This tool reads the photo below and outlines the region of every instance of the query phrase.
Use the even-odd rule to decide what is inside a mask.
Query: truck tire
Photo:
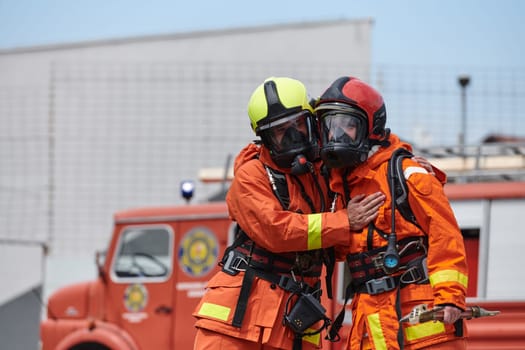
[[[68,350],[111,350],[111,349],[99,343],[91,342],[87,343],[84,343],[75,345]]]

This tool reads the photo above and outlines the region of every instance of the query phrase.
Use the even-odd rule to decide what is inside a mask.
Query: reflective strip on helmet
[[[442,270],[429,275],[429,280],[432,287],[440,283],[452,282],[461,284],[463,287],[467,288],[468,284],[468,276],[455,270]]]
[[[198,315],[203,316],[210,317],[224,321],[227,321],[229,315],[231,311],[231,308],[224,306],[216,304],[205,302],[201,305],[201,306],[198,312]]]
[[[437,321],[427,321],[429,322],[422,323],[412,326],[407,327],[404,329],[405,335],[407,341],[411,341],[426,337],[446,332],[445,331],[445,326],[443,322]]]
[[[322,214],[318,213],[319,214],[308,214],[308,243],[307,250],[311,250],[320,249],[322,246],[322,239],[321,235],[322,225]]]
[[[383,332],[381,326],[380,318],[379,313],[375,313],[367,316],[368,323],[370,331],[369,335],[371,338],[376,350],[387,350],[387,346]]]
[[[320,333],[318,333],[316,334],[303,336],[302,340],[311,343],[315,345],[319,345],[320,343]],[[313,333],[317,330],[309,328],[304,332],[307,333]]]

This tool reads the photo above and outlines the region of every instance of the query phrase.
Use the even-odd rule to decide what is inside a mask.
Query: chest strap
[[[251,290],[255,277],[268,281],[273,285],[291,293],[306,293],[311,294],[320,289],[320,282],[313,286],[311,286],[306,283],[298,281],[295,277],[294,270],[297,269],[297,262],[289,258],[279,254],[275,254],[249,244],[242,244],[235,247],[229,248],[219,264],[224,272],[231,275],[236,275],[241,272],[244,272],[243,280],[239,296],[232,323],[234,327],[240,328],[245,315]],[[305,270],[301,270],[300,277],[320,277],[322,268],[322,263],[313,258],[309,261],[308,254],[301,254]]]
[[[320,251],[278,254],[272,253],[264,249],[257,247],[251,240],[240,245],[227,248],[224,256],[219,264],[223,271],[231,275],[235,275],[250,268],[271,274],[289,274],[294,273],[298,276],[305,277],[320,277],[322,269],[323,257]]]
[[[426,266],[426,260],[427,248],[426,237],[409,237],[398,242],[398,249],[400,256],[400,266],[395,274],[388,274],[385,270],[383,264],[383,257],[386,247],[379,248],[365,252],[347,255],[347,262],[351,276],[351,284],[354,292],[363,293],[367,293],[372,295],[377,294],[391,290],[398,286],[403,287],[412,283],[423,283],[428,282],[428,274]]]
[[[261,278],[286,291],[297,294],[302,292],[308,294],[314,294],[320,287],[320,281],[313,286],[298,281],[291,275],[281,275],[273,274],[251,268],[247,268],[244,274],[243,280],[237,304],[233,318],[232,325],[235,327],[240,328],[246,312],[249,297],[255,277]]]
[[[413,283],[423,284],[428,283],[428,272],[426,264],[427,250],[427,238],[426,237],[410,237],[400,240],[397,245],[400,257],[400,266],[397,272],[392,275],[387,274],[383,268],[383,255],[387,247],[383,247],[360,253],[347,255],[347,264],[350,270],[351,280],[346,287],[344,295],[345,300],[342,308],[327,333],[326,339],[332,342],[340,340],[339,332],[344,320],[346,305],[350,299],[357,293],[366,293],[371,295],[375,295],[393,290],[397,288],[402,288]]]

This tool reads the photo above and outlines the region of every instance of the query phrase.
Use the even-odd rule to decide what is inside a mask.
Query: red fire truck
[[[218,260],[233,237],[233,224],[229,219],[224,201],[180,206],[139,208],[119,212],[114,215],[114,228],[107,252],[97,255],[98,279],[61,288],[49,297],[47,307],[47,318],[41,322],[41,350],[145,350],[192,349],[195,331],[191,314],[204,291],[205,283],[218,269]],[[525,181],[479,181],[447,184],[445,188],[464,234],[469,264],[469,304],[500,311],[498,316],[468,320],[470,349],[525,349],[525,339],[522,334],[525,327],[525,277],[521,262],[524,253],[523,226],[518,218],[525,212]],[[342,306],[346,275],[344,264],[338,264],[334,274],[335,300],[322,299],[329,317],[336,315]],[[343,349],[346,325],[342,331],[343,338],[340,342],[323,344],[325,349]]]

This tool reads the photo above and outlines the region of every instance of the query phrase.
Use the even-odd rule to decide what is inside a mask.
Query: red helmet
[[[351,77],[342,77],[334,81],[331,85],[322,95],[317,102],[315,110],[321,126],[321,134],[322,140],[321,157],[327,166],[337,168],[357,166],[366,160],[371,146],[375,144],[379,144],[389,135],[385,128],[386,120],[386,110],[382,95],[369,85],[359,79]]]

